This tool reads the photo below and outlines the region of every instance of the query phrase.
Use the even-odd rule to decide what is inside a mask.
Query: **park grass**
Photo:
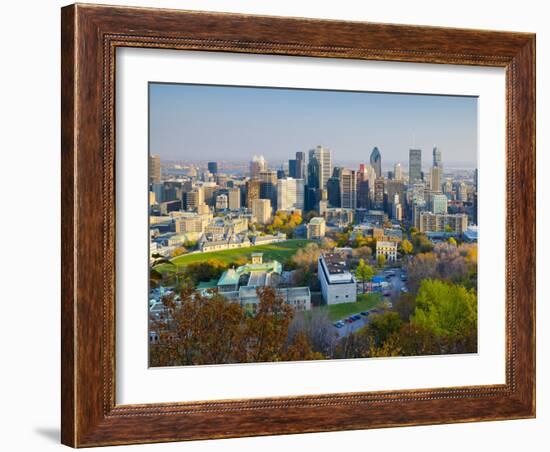
[[[370,310],[382,305],[383,301],[380,293],[371,293],[369,294],[359,294],[357,297],[358,302],[336,304],[334,305],[327,305],[319,307],[318,309],[324,309],[328,311],[329,320],[333,321],[341,320],[351,315]]]
[[[284,264],[296,253],[299,248],[302,248],[312,241],[300,239],[287,240],[287,241],[236,249],[181,255],[170,260],[175,265],[162,264],[155,267],[156,270],[162,273],[167,272],[171,272],[182,269],[191,263],[207,261],[211,259],[215,259],[227,264],[231,264],[240,258],[245,258],[249,261],[252,253],[261,252],[266,261],[276,260]]]

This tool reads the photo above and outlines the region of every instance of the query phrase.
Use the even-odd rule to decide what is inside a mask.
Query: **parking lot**
[[[379,282],[366,288],[366,291],[373,290],[380,291],[390,304],[388,307],[391,307],[390,299],[395,296],[399,295],[399,293],[407,291],[406,282],[407,277],[405,272],[399,268],[386,269],[378,273],[373,280]],[[370,317],[378,311],[377,308],[369,311],[358,312],[347,317],[339,320],[333,323],[334,327],[337,332],[339,338],[344,337],[368,325]],[[358,294],[363,292],[363,283],[357,283]]]

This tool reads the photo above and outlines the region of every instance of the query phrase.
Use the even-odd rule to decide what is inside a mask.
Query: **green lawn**
[[[262,252],[265,260],[277,260],[282,263],[286,262],[296,253],[298,249],[307,245],[311,241],[307,240],[294,239],[282,242],[237,249],[202,253],[189,254],[176,257],[171,260],[178,268],[182,268],[194,262],[205,261],[211,259],[216,259],[229,264],[242,257],[249,259],[252,253],[257,252]],[[154,268],[161,272],[174,271],[176,267],[166,264],[162,264]]]
[[[344,303],[332,305],[326,305],[317,309],[327,309],[330,321],[335,321],[343,319],[353,314],[355,314],[372,309],[382,304],[382,297],[380,293],[372,293],[368,294],[358,294],[358,301],[353,303]]]

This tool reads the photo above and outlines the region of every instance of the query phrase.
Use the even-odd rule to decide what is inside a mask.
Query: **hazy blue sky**
[[[399,161],[408,167],[408,149],[412,146],[423,149],[423,165],[430,166],[433,145],[442,149],[444,164],[475,167],[477,159],[477,98],[467,97],[287,89],[235,87],[151,83],[150,88],[150,153],[161,155],[161,159],[194,161],[203,160],[248,160],[254,154],[263,154],[268,161],[292,159],[296,151],[306,151],[319,143],[331,149],[334,162],[368,161],[372,147],[377,146],[381,150],[383,166]]]

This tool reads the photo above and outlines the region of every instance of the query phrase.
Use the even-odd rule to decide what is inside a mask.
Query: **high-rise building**
[[[249,180],[246,184],[246,206],[251,210],[253,203],[253,201],[260,198],[260,186],[261,184],[259,180]]]
[[[441,150],[440,150],[436,147],[434,147],[433,150],[433,167],[442,168],[442,157]]]
[[[315,148],[309,150],[309,160],[316,159],[319,167],[318,182],[317,188],[325,189],[328,180],[331,176],[332,172],[332,164],[331,151],[328,149],[320,145]],[[308,185],[312,186],[308,178]]]
[[[260,199],[270,199],[272,206],[276,206],[277,194],[277,172],[273,170],[267,170],[259,172],[260,188]]]
[[[392,204],[392,218],[398,221],[402,221],[403,213],[402,206],[400,202],[399,194],[395,193]]]
[[[228,208],[232,210],[240,209],[241,205],[241,192],[239,188],[235,187],[233,188],[229,188],[228,191]]]
[[[394,170],[393,175],[394,173],[394,179],[399,181],[403,179],[401,164],[400,163],[396,163],[394,166]]]
[[[342,208],[355,209],[357,208],[357,183],[356,172],[353,170],[345,169],[341,172],[340,179],[340,186],[341,206]]]
[[[430,171],[430,189],[435,192],[439,192],[442,191],[442,175],[443,171],[441,166],[433,166]]]
[[[446,180],[442,185],[442,189],[443,193],[447,196],[448,200],[453,200],[453,186],[451,181],[450,180]]]
[[[371,153],[370,158],[370,164],[371,166],[374,170],[377,178],[383,177],[382,176],[381,153],[377,147],[374,147]]]
[[[149,184],[161,184],[161,173],[160,156],[156,155],[149,155]]]
[[[286,178],[277,180],[277,210],[289,211],[300,210],[304,210],[304,180],[302,179]]]
[[[259,177],[260,172],[268,170],[267,169],[267,163],[263,156],[258,156],[254,155],[250,163],[250,178],[254,180],[254,179],[258,179]]]
[[[297,152],[296,153],[296,167],[295,178],[298,179],[304,179],[304,182],[306,177],[305,170],[305,163],[306,159],[305,154],[304,152],[299,151]]]
[[[215,203],[216,210],[226,210],[228,207],[228,196],[225,194],[221,194],[216,196],[216,205]]]
[[[404,206],[405,200],[406,187],[404,182],[399,180],[387,180],[385,183],[385,188],[386,210],[387,214],[391,216],[393,212],[393,205],[397,196],[400,205]]]
[[[459,201],[466,202],[468,199],[468,190],[467,185],[463,182],[461,182],[458,187],[458,199]]]
[[[465,214],[437,214],[429,212],[422,212],[419,216],[419,227],[420,232],[446,232],[447,228],[448,227],[452,233],[461,234],[466,231],[468,224],[468,216]]]
[[[385,179],[377,178],[375,182],[373,205],[372,207],[376,210],[383,210],[384,208],[385,181]]]
[[[216,162],[208,162],[207,166],[208,168],[208,170],[211,174],[216,175],[218,172],[218,163]]]
[[[308,164],[308,171],[307,184],[310,188],[314,188],[318,189],[321,188],[321,168],[319,160],[314,156],[310,158]]]
[[[185,193],[184,197],[186,210],[193,210],[197,209],[200,205],[204,204],[204,192],[202,187],[198,187],[186,193]]]
[[[340,176],[343,168],[339,167],[335,167],[332,175],[327,182],[327,199],[329,207],[341,207]]]
[[[306,184],[304,192],[304,210],[308,212],[311,211],[319,211],[319,204],[321,200],[322,192],[319,188],[310,187]]]
[[[269,222],[271,218],[272,212],[271,203],[269,199],[254,199],[252,203],[252,213],[256,221],[261,224],[265,224]]]
[[[422,153],[421,149],[409,149],[409,184],[414,184],[414,183],[422,180]]]
[[[297,179],[305,179],[305,152],[296,152],[296,158],[289,161],[289,177]]]
[[[433,194],[431,198],[431,211],[435,214],[446,214],[447,212],[447,207],[448,203],[447,196],[443,194]]]
[[[363,180],[357,182],[357,208],[368,209],[370,206],[370,184],[369,180]]]

